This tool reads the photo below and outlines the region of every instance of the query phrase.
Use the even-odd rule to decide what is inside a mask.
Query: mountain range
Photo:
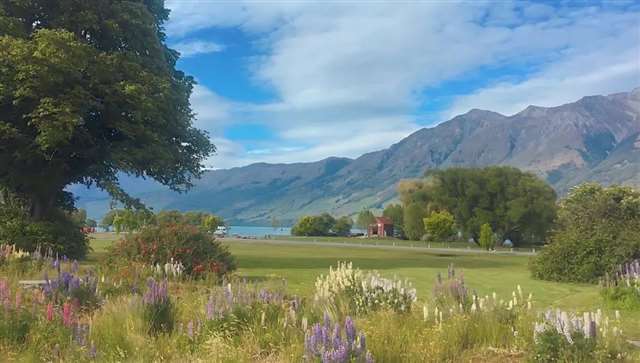
[[[282,164],[259,163],[230,169],[207,171],[188,194],[172,192],[152,181],[124,177],[121,182],[125,189],[155,209],[201,210],[215,212],[234,224],[269,224],[272,216],[289,225],[301,215],[329,212],[335,215],[351,215],[363,208],[379,209],[397,197],[396,186],[401,179],[421,177],[427,169],[454,167],[478,167],[490,165],[508,165],[532,172],[545,179],[562,195],[571,187],[585,181],[595,181],[607,184],[626,184],[640,186],[640,87],[632,91],[602,96],[587,96],[575,102],[555,107],[530,106],[514,115],[506,116],[495,112],[475,109],[433,127],[421,129],[386,149],[365,154],[355,159],[332,157],[317,162]],[[108,209],[109,197],[103,192],[74,185],[70,189],[78,198],[78,206],[87,209],[90,216],[99,217]]]

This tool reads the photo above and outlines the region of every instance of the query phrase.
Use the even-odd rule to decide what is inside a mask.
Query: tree
[[[141,203],[130,197],[118,184],[118,173],[152,178],[174,190],[182,191],[190,188],[192,178],[202,175],[204,159],[215,150],[206,134],[193,126],[194,115],[188,102],[195,80],[175,68],[179,54],[166,46],[163,25],[169,13],[161,0],[131,1],[93,0],[52,0],[48,1],[7,1],[0,3],[0,135],[0,186],[8,193],[22,200],[32,220],[48,220],[60,209],[73,210],[73,198],[64,188],[73,183],[98,186],[128,207],[142,207]]]
[[[368,209],[364,209],[359,212],[356,222],[357,227],[361,229],[366,230],[370,224],[375,223],[375,218],[374,214]]]
[[[383,216],[389,218],[394,224],[394,233],[397,237],[401,238],[405,238],[404,233],[404,212],[403,208],[401,204],[390,204],[385,207],[383,212]]]
[[[517,243],[535,243],[542,242],[553,223],[556,211],[556,195],[553,189],[545,182],[533,175],[511,167],[489,167],[481,169],[469,168],[454,168],[427,172],[426,180],[405,182],[399,186],[402,201],[407,205],[411,203],[418,203],[427,211],[447,209],[453,216],[459,227],[468,235],[477,240],[482,224],[489,223],[501,239],[509,239]]]
[[[425,230],[429,238],[433,240],[442,241],[448,240],[455,232],[454,228],[455,224],[454,217],[448,211],[444,210],[445,211],[431,213],[429,217],[423,219],[423,223],[424,221]]]
[[[322,224],[318,217],[310,216],[302,216],[292,228],[291,233],[295,236],[321,236],[325,235],[328,230],[326,231],[322,229]]]
[[[207,232],[212,233],[216,231],[218,227],[224,224],[224,221],[220,218],[214,215],[208,214],[203,219],[202,225],[203,229]]]
[[[97,221],[93,219],[87,219],[86,221],[86,225],[87,227],[96,228],[97,226]]]
[[[417,203],[412,203],[404,208],[404,231],[408,239],[413,240],[420,240],[424,234],[425,229],[423,220],[425,216],[425,211],[421,204]]]
[[[114,219],[118,212],[118,210],[112,209],[109,212],[104,215],[100,223],[100,227],[104,228],[106,231],[110,230],[113,226]]]
[[[487,222],[481,226],[480,230],[479,245],[486,250],[492,250],[495,246],[495,242],[494,233],[491,227]]]
[[[345,237],[350,235],[353,224],[353,222],[351,218],[347,216],[343,216],[343,217],[338,218],[332,228],[332,232],[339,236],[343,236]]]
[[[616,186],[604,187],[595,183],[587,183],[571,189],[566,199],[560,200],[556,225],[551,234],[547,245],[533,260],[530,266],[534,277],[547,280],[581,282],[595,282],[609,272],[615,270],[618,266],[635,258],[640,258],[640,191],[627,187]]]

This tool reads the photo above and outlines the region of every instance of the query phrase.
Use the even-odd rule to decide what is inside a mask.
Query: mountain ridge
[[[357,158],[330,157],[316,162],[281,164],[258,163],[236,168],[206,171],[189,194],[176,194],[155,186],[143,187],[135,180],[122,183],[127,191],[127,184],[134,184],[135,195],[157,209],[197,209],[217,213],[235,223],[265,224],[274,216],[288,224],[301,215],[326,211],[338,215],[353,214],[363,207],[380,208],[395,197],[395,186],[400,179],[420,177],[427,169],[463,166],[509,165],[533,172],[550,182],[559,193],[565,193],[572,185],[589,180],[608,183],[640,184],[640,87],[631,91],[602,96],[586,96],[574,102],[552,107],[530,106],[510,116],[488,110],[474,109],[432,127],[419,129],[388,148],[363,154]],[[105,209],[107,197],[84,192],[75,186],[72,191],[80,197],[78,205],[88,209],[90,215],[97,216]]]

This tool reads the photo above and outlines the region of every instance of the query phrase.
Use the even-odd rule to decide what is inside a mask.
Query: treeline
[[[351,218],[347,216],[336,218],[327,213],[315,216],[304,216],[298,220],[296,224],[292,228],[291,233],[295,236],[350,236],[353,225],[353,222]]]
[[[197,211],[191,211],[183,212],[175,210],[168,210],[155,213],[151,211],[142,209],[138,210],[128,209],[112,209],[105,215],[100,223],[100,227],[108,231],[113,230],[118,233],[123,232],[131,232],[138,231],[146,226],[176,224],[197,226],[207,232],[212,233],[216,231],[217,227],[225,224],[224,220],[220,217],[209,213]]]
[[[472,239],[478,243],[483,242],[484,247],[491,249],[496,242],[511,240],[514,244],[533,243],[542,243],[553,223],[556,213],[556,193],[548,184],[534,175],[511,167],[489,167],[485,168],[457,168],[429,171],[422,180],[402,181],[398,186],[401,204],[388,204],[382,214],[392,220],[398,237],[414,240],[422,239],[444,241],[456,238],[463,239]],[[358,226],[364,226],[369,224],[373,213],[364,211],[358,215]],[[485,238],[481,238],[483,229]]]

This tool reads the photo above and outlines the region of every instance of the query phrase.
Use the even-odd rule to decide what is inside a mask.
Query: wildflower
[[[189,323],[187,325],[187,334],[189,338],[193,339],[194,335],[194,328],[193,321],[189,321]]]
[[[47,304],[46,313],[46,317],[47,321],[53,321],[54,317],[54,312],[53,305],[51,302]]]
[[[65,302],[63,305],[63,324],[69,328],[72,324],[72,317],[73,319],[72,312],[72,306],[69,302]]]

